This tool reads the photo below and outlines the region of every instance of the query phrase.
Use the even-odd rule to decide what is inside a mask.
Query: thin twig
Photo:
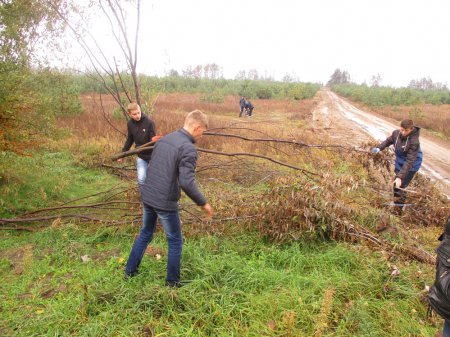
[[[313,148],[338,148],[357,152],[368,153],[367,150],[360,149],[353,147],[346,146],[340,145],[320,145],[308,144],[294,140],[288,140],[269,138],[251,138],[238,135],[220,133],[204,132],[203,135],[228,137],[241,139],[246,141],[261,142],[270,142],[283,143],[295,145],[302,147]]]
[[[321,177],[321,175],[296,166],[285,163],[274,159],[267,156],[254,154],[252,153],[228,153],[212,150],[200,148],[197,148],[198,151],[201,152],[214,154],[226,156],[246,156],[260,158],[270,161],[282,166],[288,167],[292,169],[300,171],[305,174],[308,174]]]
[[[113,200],[114,201],[110,201],[93,204],[78,205],[64,206],[58,206],[40,209],[25,213],[25,214],[22,215],[27,215],[39,213],[46,211],[50,211],[57,210],[65,209],[86,208],[94,208],[100,206],[108,205],[113,204],[140,204],[140,202],[127,201],[123,201]]]
[[[105,194],[114,190],[118,188],[122,184],[117,184],[110,189],[105,191],[100,192],[90,195],[75,199],[73,199],[64,203],[63,203],[58,206],[63,206],[80,200],[87,199],[91,197],[98,196],[98,195]]]
[[[0,226],[0,230],[20,230],[32,232],[36,232],[35,231],[33,228],[23,227],[6,227]]]

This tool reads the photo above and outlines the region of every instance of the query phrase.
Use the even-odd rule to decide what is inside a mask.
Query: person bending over
[[[246,100],[245,105],[245,109],[247,113],[248,117],[251,117],[253,112],[254,107],[252,103],[250,101]]]

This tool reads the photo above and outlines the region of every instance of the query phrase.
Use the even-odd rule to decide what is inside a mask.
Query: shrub
[[[206,93],[201,96],[200,97],[200,101],[210,103],[224,103],[225,98],[222,92],[218,90],[215,91],[210,93]]]
[[[369,87],[365,85],[347,84],[342,85],[336,85],[332,86],[332,90],[343,96],[348,97],[355,101],[361,102],[371,106],[398,105],[413,105],[423,103],[421,102],[437,105],[450,103],[450,90],[438,90],[434,89],[426,90],[410,88],[373,87]]]

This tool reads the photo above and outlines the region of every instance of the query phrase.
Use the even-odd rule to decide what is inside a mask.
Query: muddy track
[[[319,92],[321,99],[313,112],[313,126],[316,131],[322,130],[327,133],[329,137],[336,139],[337,142],[354,146],[369,141],[381,141],[391,134],[393,130],[399,128],[399,126],[376,116],[368,112],[362,111],[332,92],[324,89]],[[420,137],[421,146],[424,156],[422,167],[420,171],[430,177],[447,196],[450,196],[450,144],[439,144],[428,138],[422,134]]]

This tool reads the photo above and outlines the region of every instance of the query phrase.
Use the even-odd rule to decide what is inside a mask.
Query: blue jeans
[[[450,337],[450,322],[446,320],[444,321],[443,336],[444,337]]]
[[[402,189],[404,189],[408,186],[413,178],[417,171],[409,171],[405,178],[402,181],[401,185],[401,189],[394,187],[394,203],[400,205],[401,205],[405,204],[406,200],[407,192]],[[395,174],[396,174],[400,171],[399,170],[395,170]]]
[[[167,273],[166,282],[169,283],[178,283],[180,280],[180,268],[183,240],[181,229],[181,225],[178,210],[172,211],[166,211],[155,209],[144,204],[143,209],[143,225],[139,235],[134,243],[129,257],[127,263],[125,271],[126,275],[134,275],[136,274],[147,247],[152,240],[156,225],[157,218],[159,218],[165,232],[168,243]]]
[[[147,170],[149,162],[150,161],[147,161],[138,157],[137,160],[136,167],[137,165],[137,174],[138,184],[142,184],[145,182]]]

